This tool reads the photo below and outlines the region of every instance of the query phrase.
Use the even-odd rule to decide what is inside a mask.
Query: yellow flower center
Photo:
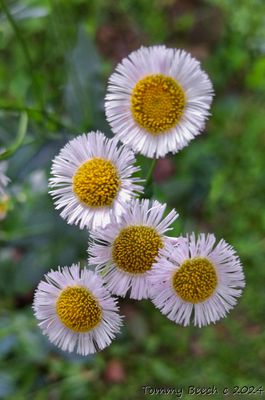
[[[92,158],[81,165],[76,172],[73,178],[73,191],[82,202],[91,207],[111,206],[114,199],[115,199],[120,187],[120,182],[116,168],[111,161],[99,158]]]
[[[101,320],[102,316],[102,310],[95,297],[91,294],[89,290],[83,287],[75,286],[71,287],[69,286],[64,289],[61,293],[57,300],[56,307],[56,311],[59,318],[64,325],[71,330],[75,332],[87,332],[96,327]]]
[[[159,249],[163,247],[163,243],[161,238],[154,228],[146,226],[130,226],[121,230],[114,242],[112,252],[112,256],[118,268],[119,268],[126,272],[133,274],[140,274],[146,272],[151,268],[157,257]]]
[[[204,258],[195,258],[191,259],[188,259],[180,265],[180,268],[174,273],[173,278],[173,286],[177,294],[185,301],[193,303],[197,303],[202,302],[209,298],[213,293],[217,285],[217,277],[216,272],[214,266],[208,259]]]
[[[136,122],[150,133],[155,135],[166,131],[175,126],[180,120],[183,114],[186,101],[185,98],[185,94],[182,88],[176,80],[170,77],[159,74],[153,74],[139,80],[133,89],[131,96],[131,111]]]
[[[4,194],[5,195],[0,196],[0,221],[4,219],[6,215],[10,205],[10,200],[8,196]]]

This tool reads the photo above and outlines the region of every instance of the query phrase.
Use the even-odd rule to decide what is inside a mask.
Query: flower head
[[[151,47],[142,47],[138,50],[133,52],[119,64],[109,80],[108,91],[105,106],[107,119],[111,126],[113,131],[123,143],[128,144],[134,151],[139,152],[149,157],[163,157],[169,152],[176,153],[184,147],[197,135],[204,129],[206,119],[209,114],[209,109],[212,101],[213,93],[212,85],[206,73],[201,70],[200,63],[183,50],[171,49],[164,46],[155,46]]]
[[[4,195],[5,193],[5,188],[10,180],[9,179],[5,174],[6,169],[7,165],[7,163],[5,162],[0,162],[0,195]]]
[[[195,325],[201,326],[216,322],[221,318],[225,316],[230,309],[234,307],[245,285],[244,276],[239,258],[236,255],[234,249],[222,239],[215,247],[216,238],[213,234],[206,235],[201,233],[196,241],[195,234],[185,237],[180,237],[173,247],[171,244],[162,250],[156,263],[149,272],[149,280],[152,287],[151,298],[156,307],[171,320],[176,322],[185,326],[189,324],[192,318]]]
[[[109,345],[121,326],[121,317],[118,313],[118,308],[115,301],[110,295],[103,285],[102,279],[93,272],[86,269],[80,269],[80,266],[73,264],[70,268],[66,267],[60,268],[56,271],[53,270],[45,275],[46,281],[41,281],[35,293],[33,307],[36,318],[40,321],[39,325],[43,332],[48,336],[50,341],[65,351],[73,352],[75,349],[77,353],[84,355],[90,354],[103,349]]]
[[[177,213],[173,209],[163,220],[163,215],[166,208],[166,204],[162,205],[157,201],[144,200],[140,201],[136,199],[131,204],[127,211],[123,216],[121,222],[112,222],[106,228],[92,232],[91,236],[93,240],[88,250],[90,256],[89,262],[96,265],[97,272],[101,274],[109,290],[114,294],[121,296],[125,296],[127,292],[130,292],[130,297],[134,299],[149,298],[149,286],[147,278],[147,273],[155,262],[159,251],[170,239],[163,234],[170,229],[170,224],[178,217]]]
[[[136,193],[142,191],[142,187],[139,185],[140,179],[131,176],[140,169],[132,164],[136,161],[132,151],[123,146],[118,147],[117,139],[108,139],[100,132],[92,132],[89,134],[84,134],[70,141],[64,147],[54,159],[51,172],[53,177],[50,180],[51,194],[55,200],[56,209],[63,209],[60,215],[67,220],[69,224],[79,224],[81,229],[85,227],[91,228],[102,227],[109,223],[111,214],[115,215],[117,218],[126,211],[126,205]]]

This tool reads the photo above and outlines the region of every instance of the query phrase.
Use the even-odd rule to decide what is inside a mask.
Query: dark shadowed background
[[[0,0],[0,147],[10,148],[19,147],[9,159],[8,172],[11,182],[8,188],[8,199],[0,199],[0,345],[0,398],[15,400],[26,399],[77,399],[132,400],[145,398],[141,386],[176,387],[215,385],[219,388],[248,385],[259,388],[265,377],[265,294],[264,235],[265,215],[261,205],[264,198],[264,166],[265,48],[265,4],[263,0],[209,0],[205,1],[159,0],[60,0]],[[174,225],[173,235],[189,232],[214,232],[218,239],[224,238],[236,248],[242,260],[246,276],[247,286],[237,307],[222,322],[200,329],[177,326],[164,317],[147,301],[140,302],[123,300],[119,303],[126,318],[122,335],[108,348],[95,356],[83,357],[60,352],[42,335],[32,314],[31,306],[34,289],[45,272],[60,265],[69,265],[79,260],[85,265],[88,235],[63,221],[54,209],[47,187],[51,161],[65,142],[80,133],[99,128],[109,136],[111,132],[104,115],[104,102],[107,80],[117,62],[141,45],[162,44],[173,47],[184,48],[201,61],[213,82],[216,91],[211,114],[204,133],[178,154],[159,161],[154,173],[153,193],[155,198],[178,210],[180,217]],[[29,115],[29,125],[22,145],[17,146],[16,138],[20,114],[25,109]],[[143,178],[152,160],[139,156]],[[259,391],[253,398],[265,398]],[[192,398],[185,393],[183,399]],[[224,398],[220,393],[215,398]]]

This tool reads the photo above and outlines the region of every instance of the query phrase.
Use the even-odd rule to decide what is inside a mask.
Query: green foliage
[[[0,398],[15,400],[26,399],[141,399],[143,385],[179,387],[213,385],[221,387],[239,385],[261,385],[265,375],[264,328],[264,239],[262,235],[265,226],[264,201],[264,81],[265,73],[264,50],[265,33],[264,20],[265,3],[261,0],[216,0],[180,2],[173,0],[153,1],[56,0],[16,0],[4,2],[0,4],[8,4],[8,14],[1,8],[0,47],[3,55],[0,67],[0,148],[6,148],[9,160],[8,175],[12,179],[9,188],[9,211],[0,226]],[[167,178],[149,184],[149,194],[181,213],[171,233],[175,235],[191,231],[215,232],[218,238],[223,237],[236,248],[242,260],[247,280],[247,286],[237,308],[224,320],[215,325],[200,329],[178,327],[165,318],[148,301],[129,303],[122,301],[121,308],[126,317],[123,333],[108,349],[92,357],[80,357],[63,353],[50,344],[41,334],[31,310],[33,292],[42,275],[51,268],[86,260],[87,233],[65,223],[54,209],[47,188],[51,160],[65,142],[79,133],[100,128],[108,135],[112,135],[104,117],[104,97],[108,76],[116,62],[140,44],[166,43],[170,46],[186,48],[200,58],[214,83],[216,96],[206,131],[181,152],[169,158],[173,173]],[[29,120],[26,135],[17,135],[20,116],[25,111]],[[123,376],[115,380],[109,372],[112,359],[123,369]],[[147,174],[152,160],[139,156],[143,178]]]

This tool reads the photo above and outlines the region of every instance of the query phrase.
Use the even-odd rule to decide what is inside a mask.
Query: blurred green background
[[[0,209],[0,357],[0,398],[16,400],[23,399],[96,399],[115,400],[147,398],[141,389],[143,385],[174,387],[216,385],[220,388],[248,385],[258,387],[265,381],[265,346],[264,235],[265,215],[261,205],[264,198],[264,163],[265,51],[265,4],[263,0],[186,0],[85,0],[0,0],[0,147],[11,148],[16,140],[20,114],[25,109],[30,117],[27,132],[22,144],[8,161],[8,174],[11,180],[8,190],[9,199],[2,202]],[[80,133],[98,128],[110,136],[111,132],[104,116],[104,98],[108,76],[118,61],[141,45],[161,44],[187,49],[199,60],[212,79],[216,94],[206,131],[178,154],[159,161],[154,173],[153,193],[155,198],[178,210],[180,217],[174,226],[173,234],[191,232],[215,232],[218,239],[224,238],[236,248],[242,260],[246,276],[247,286],[238,305],[227,318],[214,325],[200,329],[177,326],[164,317],[147,301],[120,301],[121,310],[126,317],[122,334],[110,347],[95,356],[81,357],[59,351],[42,336],[32,313],[31,306],[34,289],[45,272],[60,265],[69,265],[79,260],[86,262],[87,233],[66,224],[55,210],[46,189],[52,159],[66,141]],[[144,177],[152,161],[139,156]],[[250,397],[265,398],[264,393]],[[168,396],[148,396],[156,398],[172,398]],[[231,394],[225,398],[238,398]],[[220,393],[215,398],[224,398]],[[186,394],[182,398],[192,398]]]

